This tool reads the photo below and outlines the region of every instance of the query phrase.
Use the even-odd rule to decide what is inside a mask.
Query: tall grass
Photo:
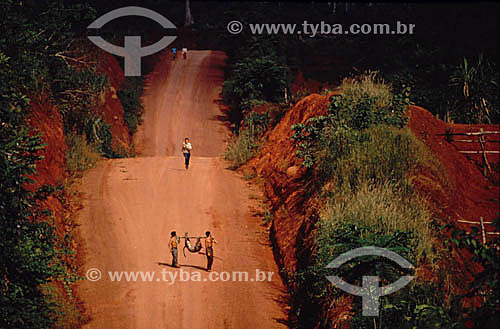
[[[229,144],[225,153],[224,158],[232,163],[230,167],[234,169],[244,164],[256,154],[260,145],[258,138],[252,129],[242,128],[239,134],[232,139]]]
[[[412,259],[419,260],[425,256],[429,262],[433,256],[432,248],[434,240],[430,231],[430,224],[431,214],[427,209],[424,201],[414,194],[410,195],[401,187],[387,182],[379,185],[374,185],[365,180],[359,187],[357,191],[343,194],[335,200],[329,200],[318,226],[319,230],[319,241],[343,225],[352,224],[367,228],[382,235],[393,235],[399,232],[408,232]],[[360,239],[367,239],[369,231],[361,231]]]
[[[339,89],[341,94],[352,107],[356,107],[360,104],[364,95],[369,98],[373,110],[375,110],[390,107],[393,101],[393,95],[391,91],[391,86],[382,80],[377,78],[377,74],[374,70],[355,78],[345,78],[342,83]]]
[[[239,129],[239,134],[233,137],[229,144],[225,153],[225,159],[232,162],[232,168],[234,169],[242,165],[252,158],[257,153],[259,148],[261,145],[260,138],[266,130],[270,123],[271,119],[269,112],[266,112],[261,114],[251,111],[243,121],[243,127]]]
[[[319,176],[325,181],[333,182],[338,190],[354,190],[364,182],[370,181],[374,184],[382,184],[389,182],[407,186],[406,180],[411,172],[420,169],[424,169],[440,179],[441,184],[446,185],[445,173],[438,161],[432,156],[424,144],[407,128],[400,129],[384,125],[378,125],[360,132],[350,133],[342,133],[343,130],[326,129],[321,139],[319,150],[317,156]]]
[[[81,172],[94,167],[97,163],[101,157],[98,146],[87,142],[85,136],[80,135],[76,135],[70,134],[65,137],[65,141],[68,147],[66,154],[66,163],[70,174],[77,174]]]

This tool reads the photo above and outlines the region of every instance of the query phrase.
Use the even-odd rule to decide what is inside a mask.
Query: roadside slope
[[[284,291],[268,240],[268,234],[248,209],[254,203],[244,182],[233,172],[226,170],[224,162],[218,157],[223,151],[226,131],[216,118],[221,114],[216,103],[221,82],[225,56],[222,52],[190,51],[188,60],[170,63],[166,58],[158,64],[154,73],[147,78],[145,98],[145,120],[137,144],[145,157],[102,161],[96,169],[89,171],[83,180],[82,189],[87,197],[80,215],[81,231],[86,253],[84,270],[97,267],[103,275],[100,281],[81,281],[79,291],[92,319],[84,328],[283,328],[286,316],[280,303]],[[169,267],[171,260],[167,244],[171,229],[180,234],[200,235],[207,230],[211,230],[218,241],[215,251],[214,271],[247,271],[250,279],[254,277],[256,269],[274,272],[271,282],[209,282],[208,273],[204,271],[206,259],[203,254],[178,255],[182,270]],[[107,271],[154,271],[155,275],[151,282],[133,281],[111,282]],[[174,282],[164,282],[161,270],[178,274],[200,272],[202,282]],[[184,136],[190,136],[194,147],[191,168],[186,172],[179,150]]]

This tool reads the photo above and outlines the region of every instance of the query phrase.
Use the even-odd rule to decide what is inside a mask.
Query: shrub
[[[86,170],[94,167],[97,163],[100,158],[99,148],[93,144],[87,142],[85,136],[79,135],[69,135],[65,137],[65,141],[68,147],[66,154],[66,164],[68,169],[71,174],[75,174]]]
[[[266,131],[267,127],[270,123],[270,117],[267,112],[262,114],[251,112],[245,118],[243,127],[239,129],[239,134],[231,140],[225,153],[225,159],[232,162],[232,168],[236,168],[247,162],[249,160],[257,153],[260,146],[259,137]]]
[[[230,69],[230,73],[224,82],[222,95],[225,103],[229,106],[232,111],[243,113],[249,110],[261,101],[278,101],[283,97],[283,93],[288,84],[288,68],[280,62],[276,56],[267,54],[256,57],[244,58],[234,64]]]
[[[54,81],[52,88],[63,118],[65,134],[74,132],[81,134],[85,133],[88,123],[89,118],[93,115],[92,110],[97,104],[98,96],[103,90],[107,80],[105,76],[97,74],[95,68],[88,68],[80,69],[66,65],[53,72],[54,76]]]
[[[394,251],[417,266],[437,267],[436,260],[440,257],[434,246],[435,238],[430,231],[431,217],[424,200],[417,196],[411,182],[411,173],[423,170],[438,178],[443,186],[447,185],[444,170],[424,146],[405,125],[404,109],[409,102],[409,89],[404,89],[402,94],[394,95],[389,85],[377,80],[374,72],[354,79],[345,79],[341,87],[341,95],[332,97],[328,115],[310,118],[306,124],[295,124],[293,138],[298,144],[297,155],[303,159],[303,165],[309,168],[316,188],[323,192],[327,205],[316,226],[308,263],[291,278],[297,288],[293,296],[293,306],[299,320],[298,327],[329,328],[339,323],[329,315],[337,300],[343,293],[328,283],[324,277],[331,274],[326,265],[341,253],[365,246],[378,246]],[[397,328],[411,328],[415,326],[441,325],[445,327],[453,324],[457,316],[452,310],[449,304],[445,305],[443,293],[433,291],[433,284],[414,281],[406,290],[383,298],[381,314],[386,326]],[[384,284],[392,283],[405,273],[390,262],[370,257],[362,257],[345,264],[335,273],[349,283],[355,282],[360,287],[361,275],[378,275]],[[373,325],[370,319],[357,316],[351,319],[351,326],[361,328]],[[360,308],[356,299],[355,310]]]
[[[292,137],[298,144],[297,157],[304,159],[303,165],[308,168],[312,167],[315,161],[315,154],[319,151],[332,152],[327,158],[335,158],[339,152],[345,156],[349,151],[350,147],[360,139],[366,137],[360,132],[371,127],[383,124],[389,126],[402,127],[406,120],[404,111],[409,101],[407,95],[392,95],[390,87],[382,81],[376,81],[376,73],[369,73],[354,79],[344,79],[340,89],[344,94],[333,96],[330,103],[328,115],[310,118],[305,124],[297,124],[291,127],[295,132]],[[318,141],[322,141],[323,145],[318,145]]]
[[[326,268],[331,261],[343,253],[360,247],[376,246],[388,249],[397,253],[418,267],[425,264],[433,264],[438,257],[434,248],[435,239],[430,230],[431,216],[424,202],[414,194],[410,195],[399,186],[389,183],[374,185],[366,181],[355,191],[340,192],[330,199],[316,226],[313,251],[309,264],[291,278],[296,287],[292,297],[295,311],[299,316],[299,327],[331,328],[337,319],[329,316],[329,311],[344,292],[329,283],[324,276],[332,275],[332,271]],[[436,291],[436,283],[422,282],[418,276],[409,286],[396,293],[381,298],[380,317],[388,328],[413,328],[418,324],[422,328],[441,323],[446,328],[457,316],[440,291]],[[351,284],[361,286],[361,276],[374,275],[380,277],[382,286],[392,283],[407,273],[398,266],[383,258],[372,256],[364,256],[351,260],[335,270],[335,274]],[[355,317],[350,320],[352,327],[367,328],[371,326],[373,319],[361,316],[361,299],[354,298]]]
[[[124,119],[128,127],[130,135],[133,135],[136,131],[138,126],[141,122],[141,118],[143,110],[143,105],[141,99],[143,91],[144,86],[144,82],[143,77],[127,77],[121,89],[116,92],[118,96],[122,105],[124,112]]]
[[[350,225],[363,228],[359,230],[359,241],[367,240],[371,234],[393,236],[404,232],[408,235],[404,247],[409,249],[404,254],[415,262],[424,258],[431,261],[433,254],[432,250],[433,240],[429,227],[431,216],[425,205],[424,201],[418,198],[415,194],[409,195],[402,187],[387,182],[377,185],[365,180],[359,187],[357,191],[351,193],[347,192],[337,196],[334,201],[330,200],[318,225],[318,235],[319,253],[323,253],[322,248],[338,245],[339,240],[330,240],[333,232],[337,232],[340,228]]]
[[[256,136],[251,129],[242,128],[237,136],[234,137],[230,142],[224,156],[226,160],[231,161],[232,163],[232,168],[237,168],[248,161],[250,159],[256,154],[260,145]]]
[[[112,137],[110,125],[107,124],[99,115],[95,114],[89,114],[85,119],[84,128],[83,132],[86,137],[88,142],[96,146],[101,154],[102,155],[111,158],[116,157],[116,155],[112,148]]]
[[[318,181],[333,181],[336,188],[344,190],[354,190],[364,182],[370,181],[375,184],[383,184],[388,181],[409,189],[408,174],[412,171],[424,168],[440,180],[441,184],[446,185],[445,173],[438,161],[433,157],[423,143],[407,128],[400,129],[383,125],[379,125],[360,132],[343,129],[327,128],[321,137],[316,155],[318,166]]]
[[[377,124],[387,124],[401,127],[405,122],[404,110],[409,102],[409,97],[397,97],[392,94],[391,87],[382,80],[377,79],[377,72],[370,72],[355,78],[345,78],[340,87],[340,95],[334,96],[330,105],[332,112],[338,125],[344,124],[353,129],[364,129]]]

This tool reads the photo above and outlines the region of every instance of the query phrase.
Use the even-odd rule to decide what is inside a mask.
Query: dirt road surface
[[[103,160],[83,178],[84,207],[79,216],[80,232],[84,247],[84,272],[92,268],[100,269],[101,279],[93,282],[86,279],[79,284],[78,292],[92,320],[83,328],[115,329],[134,328],[140,329],[169,328],[286,328],[283,299],[285,292],[274,261],[266,230],[250,210],[255,204],[248,186],[236,173],[226,169],[227,165],[220,157],[225,147],[227,130],[218,119],[221,114],[218,103],[225,57],[224,53],[209,51],[190,51],[187,60],[161,61],[147,79],[144,99],[145,109],[144,123],[137,135],[138,158]],[[210,229],[218,242],[215,248],[214,278],[226,271],[231,277],[229,281],[211,281],[206,268],[206,255],[187,252],[187,258],[179,253],[180,269],[170,267],[171,257],[167,243],[172,229],[180,234],[201,235]],[[144,280],[140,275],[135,280],[112,281],[107,272],[111,271],[149,272],[155,275]],[[189,136],[193,144],[193,154],[190,169],[184,170],[181,146],[184,136]],[[266,272],[274,272],[271,281],[257,281],[256,269]],[[233,282],[233,271],[248,272],[248,281]],[[181,281],[181,276],[195,278],[201,281]],[[172,275],[178,275],[173,283]]]

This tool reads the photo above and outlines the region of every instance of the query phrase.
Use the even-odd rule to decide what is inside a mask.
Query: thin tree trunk
[[[185,21],[184,26],[188,27],[194,24],[194,20],[191,14],[190,4],[190,0],[186,0],[186,6],[185,17]]]

